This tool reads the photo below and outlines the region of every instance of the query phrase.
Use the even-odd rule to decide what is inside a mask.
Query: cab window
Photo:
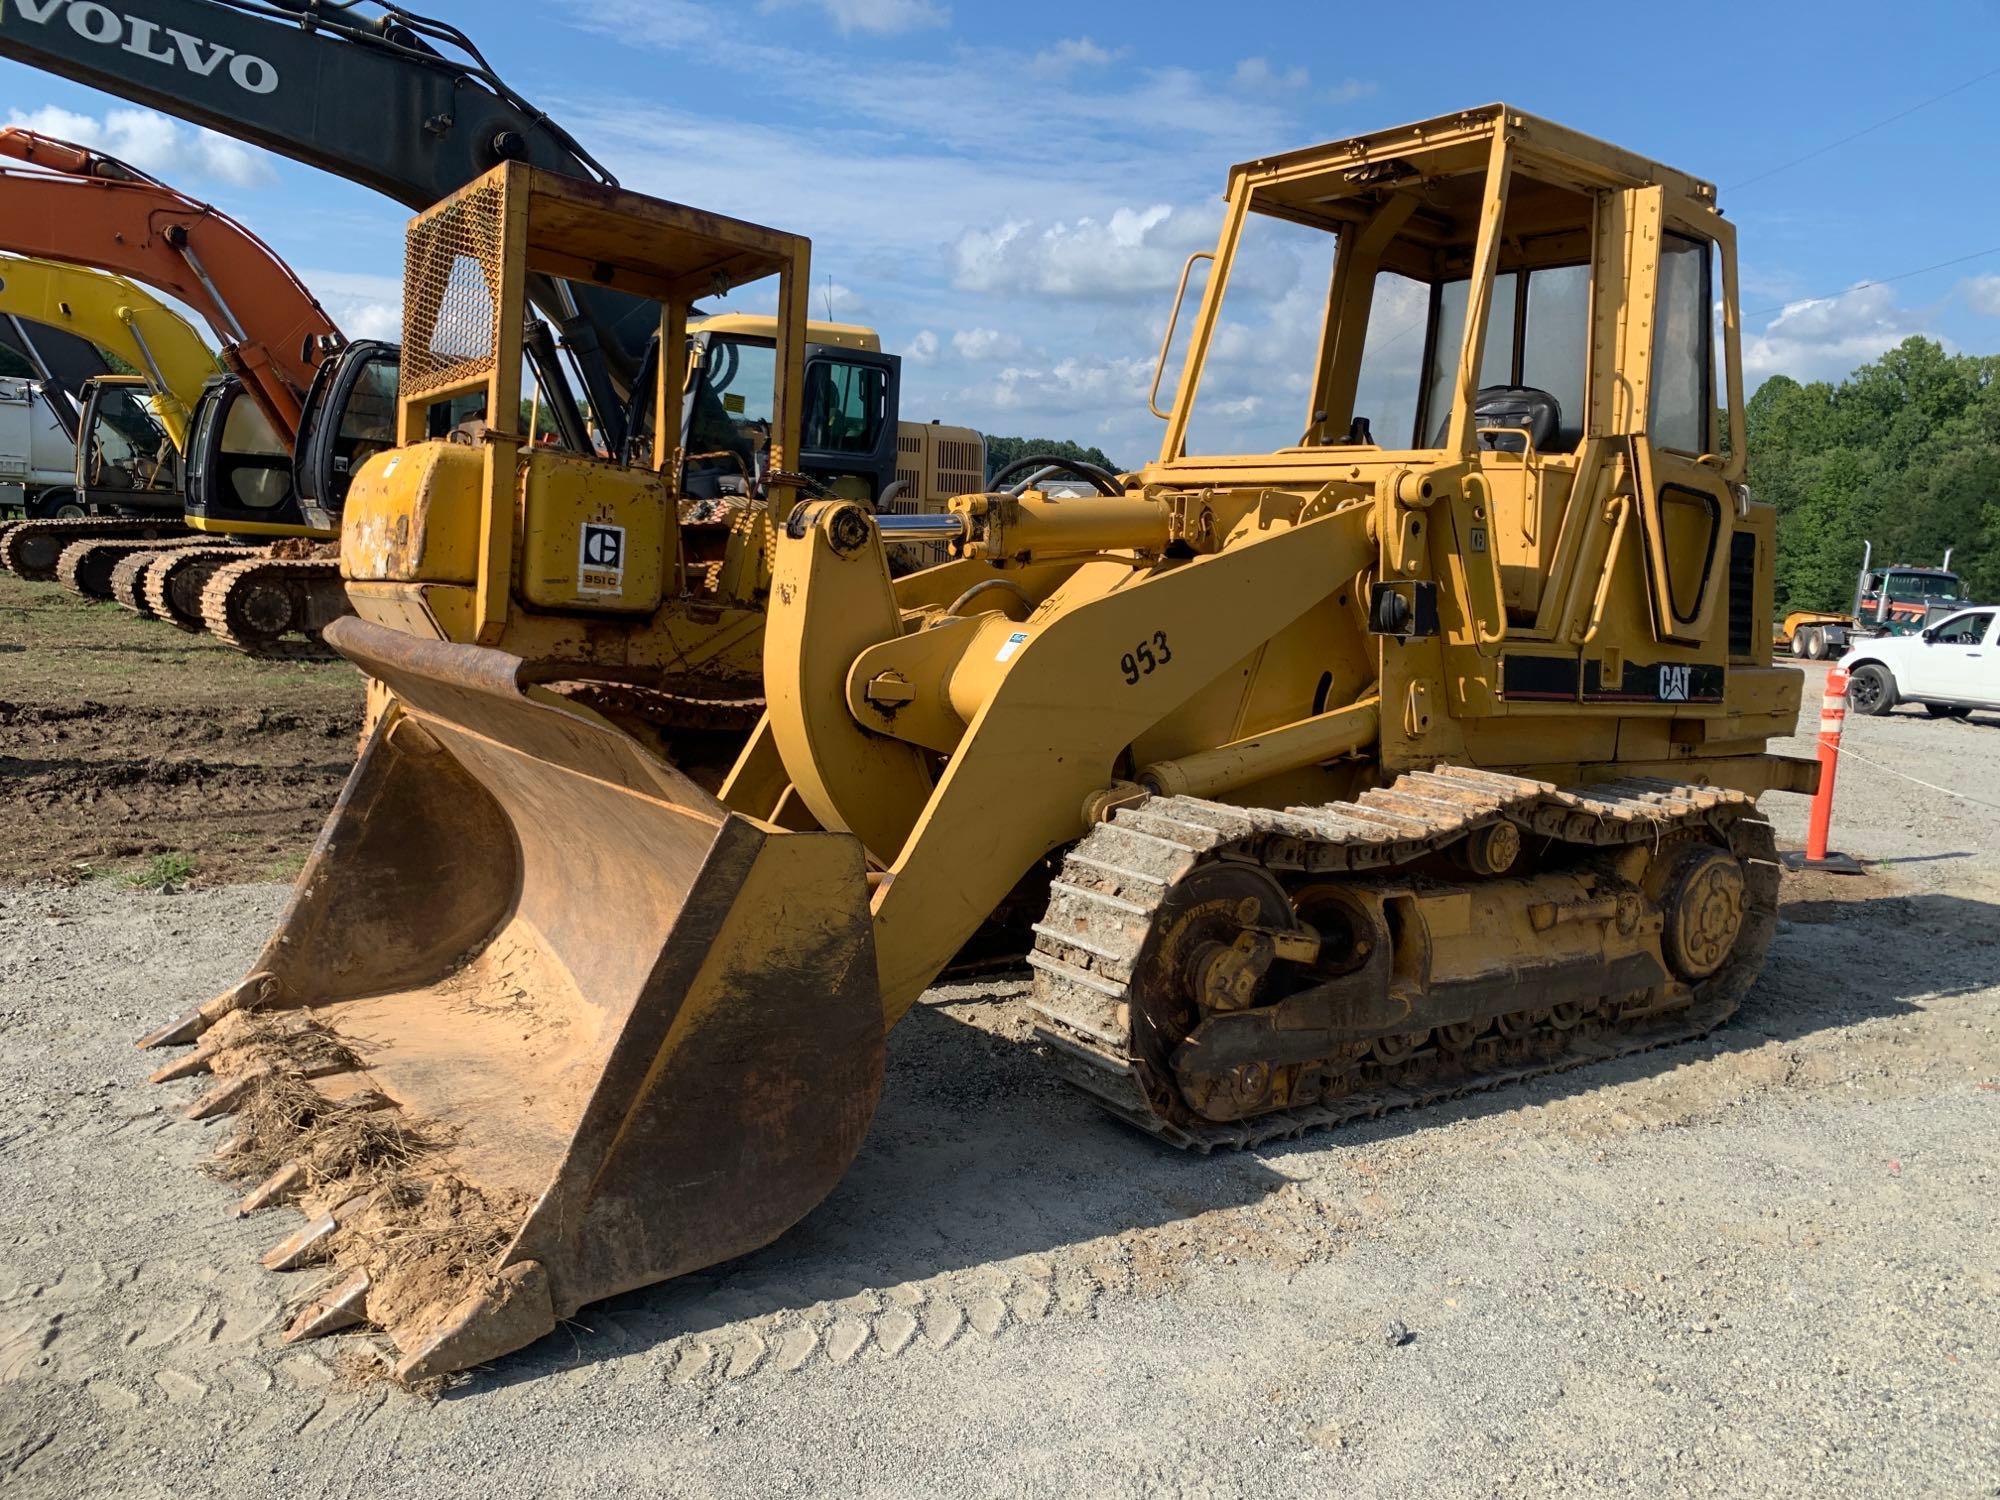
[[[1951,575],[1935,574],[1900,573],[1889,575],[1886,588],[1889,598],[1894,601],[1913,602],[1929,599],[1950,602],[1959,598],[1959,581]]]
[[[1980,612],[1958,616],[1937,629],[1932,638],[1934,643],[1952,645],[1975,645],[1983,642],[1993,616],[1991,612]]]
[[[1655,320],[1649,428],[1652,441],[1660,447],[1698,456],[1713,450],[1708,433],[1713,403],[1712,305],[1709,245],[1704,241],[1669,232],[1662,241]]]
[[[1588,344],[1590,272],[1586,264],[1504,272],[1495,278],[1478,379],[1479,390],[1500,387],[1541,391],[1554,399],[1557,415],[1552,449],[1568,451],[1575,447],[1583,431]],[[1470,282],[1464,277],[1438,284],[1423,399],[1431,446],[1441,445],[1446,437],[1464,333]],[[1427,435],[1419,432],[1415,440],[1422,446]]]
[[[814,359],[806,368],[806,419],[803,445],[804,450],[869,455],[877,450],[886,411],[886,371],[880,367],[829,359]]]

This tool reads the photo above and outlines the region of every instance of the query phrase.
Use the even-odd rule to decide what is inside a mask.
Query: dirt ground
[[[0,802],[0,881],[144,880],[160,872],[197,884],[292,878],[352,764],[361,711],[362,679],[344,662],[256,662],[205,637],[139,618],[111,603],[89,603],[52,584],[32,584],[0,572]]]
[[[0,886],[0,1161],[0,1489],[10,1496],[1076,1495],[1993,1495],[2000,1484],[2000,806],[2000,719],[1940,724],[1900,715],[1853,725],[1836,842],[1873,862],[1864,878],[1791,877],[1771,965],[1737,1017],[1709,1039],[1246,1154],[1184,1157],[1115,1124],[1047,1080],[1027,1046],[1019,981],[937,989],[891,1037],[888,1092],[858,1163],[828,1201],[774,1246],[711,1272],[617,1298],[430,1401],[339,1378],[346,1340],[285,1347],[275,1333],[318,1278],[261,1272],[254,1258],[299,1222],[288,1210],[233,1220],[234,1191],[198,1170],[228,1128],[177,1119],[195,1083],[148,1088],[131,1036],[233,981],[264,937],[284,890],[258,883],[170,894],[47,884]],[[1803,837],[1803,800],[1770,803],[1787,848]]]

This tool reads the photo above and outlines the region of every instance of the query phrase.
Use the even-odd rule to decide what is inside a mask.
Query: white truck
[[[75,445],[52,397],[41,381],[24,377],[0,376],[0,516],[50,517],[84,512],[75,503]]]
[[[1974,709],[2000,709],[2000,607],[1974,607],[1944,617],[1912,634],[1884,636],[1859,642],[1840,662],[1849,675],[1849,702],[1856,712],[1871,715],[1885,714],[1901,703],[1919,703],[1931,717],[1963,717]]]

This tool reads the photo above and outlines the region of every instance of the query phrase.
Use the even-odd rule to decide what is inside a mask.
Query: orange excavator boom
[[[197,312],[214,329],[225,367],[237,375],[289,445],[296,437],[315,350],[326,340],[339,340],[339,330],[307,288],[275,252],[246,227],[213,206],[188,197],[118,159],[31,130],[0,128],[0,153],[39,170],[0,169],[0,248],[117,273],[166,292]]]

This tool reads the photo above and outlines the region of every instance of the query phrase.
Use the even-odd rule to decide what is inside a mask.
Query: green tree
[[[1123,468],[1108,457],[1100,448],[1093,446],[1086,447],[1067,440],[1009,437],[986,435],[987,455],[987,475],[989,479],[1003,468],[1021,458],[1033,454],[1045,454],[1092,463],[1113,473],[1123,472]]]
[[[1948,546],[1975,597],[2000,598],[2000,357],[1950,354],[1934,341],[1912,337],[1836,385],[1777,376],[1765,381],[1747,404],[1751,491],[1778,511],[1777,595],[1780,607],[1842,609],[1850,604],[1865,541],[1874,543],[1876,561],[1936,565]]]

